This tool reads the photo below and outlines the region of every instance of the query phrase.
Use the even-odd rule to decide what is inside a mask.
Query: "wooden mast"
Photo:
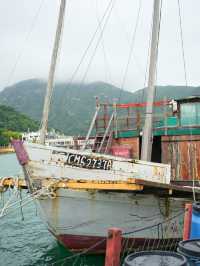
[[[40,138],[40,142],[41,144],[45,144],[45,136],[47,131],[48,123],[48,119],[50,106],[52,93],[53,89],[55,72],[56,68],[57,61],[61,38],[62,31],[64,23],[64,17],[66,4],[66,0],[61,0],[58,22],[56,32],[53,50],[51,58],[51,61],[49,73],[47,86],[45,99],[44,102],[43,115],[41,125]]]
[[[151,161],[152,146],[153,142],[152,125],[153,121],[152,117],[153,113],[153,105],[155,93],[155,89],[156,69],[157,64],[158,48],[159,37],[160,21],[160,15],[161,1],[159,0],[154,0],[153,21],[152,31],[151,38],[151,50],[150,55],[149,76],[148,81],[147,102],[145,120],[143,131],[142,142],[141,159],[147,161]]]

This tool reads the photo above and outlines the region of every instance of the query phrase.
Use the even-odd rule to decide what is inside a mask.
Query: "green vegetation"
[[[70,135],[84,135],[88,129],[90,122],[95,110],[95,98],[98,96],[101,102],[112,102],[120,97],[120,102],[126,103],[127,102],[142,102],[146,100],[146,89],[139,90],[133,93],[126,91],[121,91],[121,89],[109,84],[101,82],[95,82],[97,83],[83,84],[81,85],[77,83],[68,85],[63,83],[56,84],[53,94],[49,122],[49,126],[57,129]],[[41,120],[44,96],[45,93],[46,83],[40,80],[26,80],[13,85],[4,89],[0,94],[0,104],[14,107],[17,111],[21,112],[38,121]],[[187,97],[193,95],[200,95],[200,87],[168,86],[160,86],[156,88],[156,100],[160,100],[165,98],[170,99],[175,99]]]
[[[38,123],[29,118],[25,115],[15,111],[13,108],[7,106],[1,105],[0,106],[0,146],[4,145],[8,145],[11,138],[20,138],[20,132],[27,131],[28,129],[33,130],[37,130],[38,128]]]

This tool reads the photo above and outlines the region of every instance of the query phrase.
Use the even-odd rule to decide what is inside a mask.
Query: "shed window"
[[[200,125],[200,104],[199,102],[197,103],[185,103],[180,105],[180,116],[181,120],[180,121],[182,126],[189,125]]]

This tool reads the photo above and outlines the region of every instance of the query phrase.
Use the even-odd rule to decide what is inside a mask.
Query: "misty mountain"
[[[115,100],[120,98],[120,102],[126,103],[129,102],[141,102],[146,100],[146,89],[139,90],[133,93],[126,91],[122,91],[121,89],[109,84],[101,82],[94,82],[96,83],[84,84],[75,83],[68,85],[64,83],[57,83],[55,86],[52,99],[49,122],[49,126],[60,130],[68,134],[85,135],[92,117],[95,110],[95,98],[98,97],[101,102],[112,102]],[[40,121],[42,114],[43,105],[46,83],[41,80],[33,79],[19,82],[11,86],[4,89],[0,94],[0,104],[10,106],[36,120]],[[200,87],[169,86],[160,86],[156,88],[156,100],[160,100],[165,98],[172,99],[184,98],[189,96],[200,95]]]
[[[114,98],[119,98],[121,91],[119,88],[102,82],[93,83],[84,85],[76,84],[67,85],[63,83],[56,83],[53,94],[49,120],[49,126],[60,130],[68,134],[75,134],[84,135],[88,128],[95,109],[96,97],[103,102],[108,101],[112,102]],[[42,114],[43,104],[46,87],[46,82],[39,80],[27,80],[15,84],[12,86],[5,88],[0,94],[0,103],[12,107],[36,120],[40,121]],[[132,93],[128,92],[124,92],[122,95],[121,100],[127,102],[134,98]]]

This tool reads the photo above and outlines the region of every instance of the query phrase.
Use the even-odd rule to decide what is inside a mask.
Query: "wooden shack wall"
[[[162,136],[161,140],[162,142],[162,162],[164,163],[171,164],[171,170],[172,180],[188,181],[193,180],[200,180],[200,135],[193,136],[187,135],[183,135],[181,136]]]
[[[123,138],[113,139],[112,144],[112,146],[119,145],[126,146],[126,144],[129,148],[130,146],[131,154],[131,158],[138,159],[139,159],[140,154],[140,150],[139,145],[140,144],[139,137],[133,137],[131,138]]]

